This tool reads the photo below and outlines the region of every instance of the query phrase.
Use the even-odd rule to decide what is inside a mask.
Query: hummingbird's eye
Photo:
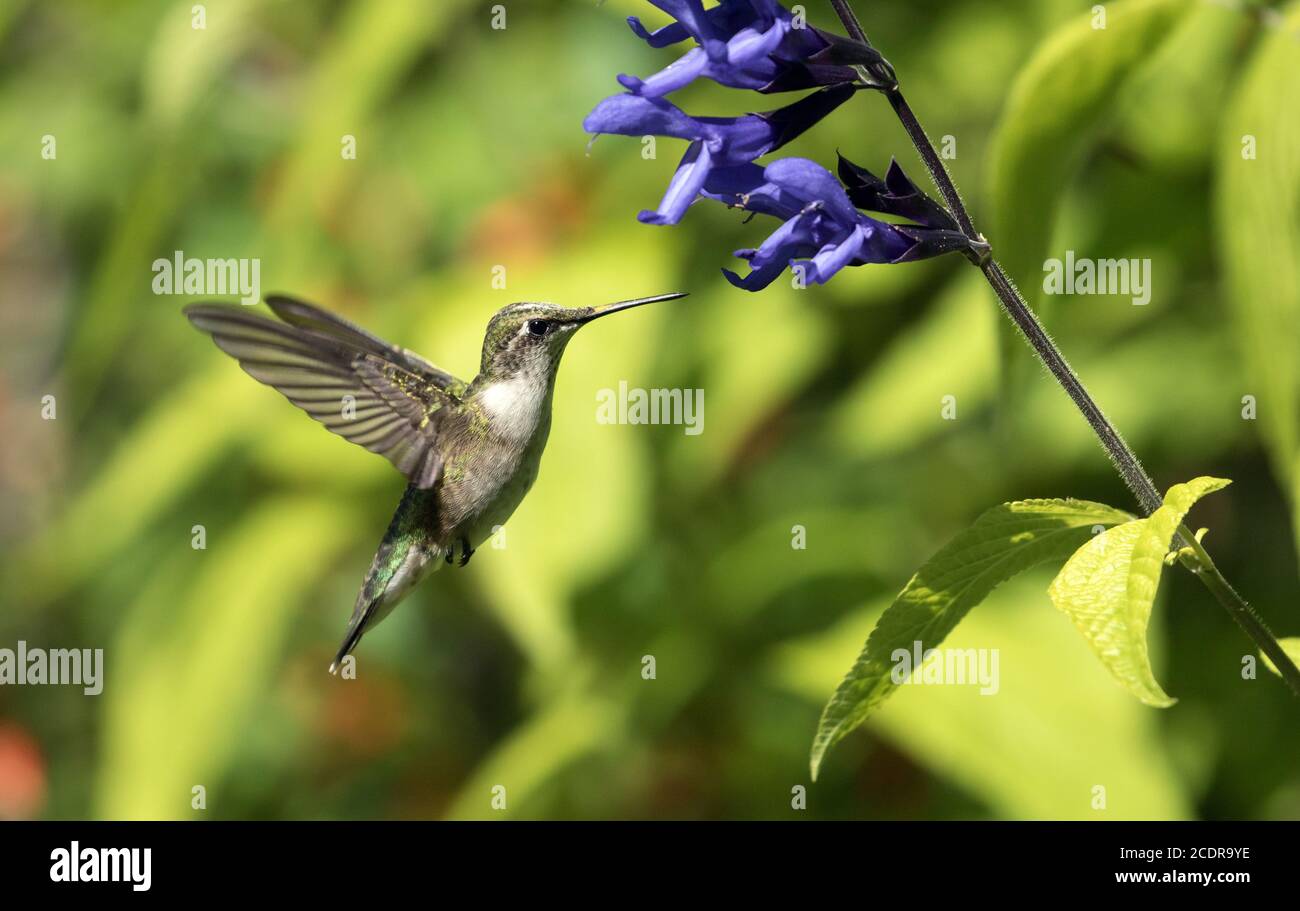
[[[533,319],[528,321],[527,326],[528,332],[534,336],[544,336],[551,328],[551,323],[543,319]]]

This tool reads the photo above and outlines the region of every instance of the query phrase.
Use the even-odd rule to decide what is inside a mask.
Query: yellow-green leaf
[[[1070,617],[1095,653],[1113,676],[1142,702],[1157,707],[1167,707],[1175,701],[1165,693],[1154,677],[1147,648],[1147,628],[1159,581],[1172,540],[1187,511],[1200,497],[1227,486],[1227,480],[1204,477],[1170,488],[1161,507],[1148,518],[1131,521],[1094,536],[1071,557],[1048,589],[1054,604]]]

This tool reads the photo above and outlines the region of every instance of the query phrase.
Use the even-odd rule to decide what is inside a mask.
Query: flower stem
[[[941,158],[908,104],[899,87],[896,85],[884,92],[917,151],[920,155],[933,181],[951,214],[955,217],[964,234],[973,241],[981,239],[975,229],[963,202]],[[848,0],[830,0],[831,4],[852,39],[871,46],[869,41]]]
[[[1273,663],[1284,680],[1296,695],[1300,697],[1300,671],[1277,641],[1263,620],[1223,576],[1201,543],[1186,526],[1180,526],[1179,532],[1186,545],[1191,557],[1183,564],[1203,583],[1249,637],[1257,643],[1262,651]]]
[[[1163,498],[1137,457],[1099,407],[1049,336],[1042,324],[995,260],[989,258],[980,268],[1019,331],[1089,423],[1122,478],[1141,506],[1144,514],[1149,515],[1162,505]]]
[[[1037,317],[991,254],[987,253],[976,262],[1007,313],[1023,337],[1087,421],[1146,516],[1162,506],[1162,496],[1137,457],[1088,392]],[[1300,697],[1300,670],[1284,651],[1263,621],[1222,575],[1205,549],[1184,527],[1175,535],[1175,546],[1187,555],[1184,565],[1200,580],[1275,666],[1295,694]],[[970,242],[983,242],[941,158],[897,85],[884,92],[951,213]],[[828,0],[851,38],[866,44],[870,43],[848,0]]]
[[[898,87],[894,87],[885,93],[896,114],[922,158],[947,207],[957,220],[959,225],[968,238],[979,240],[983,239],[975,230],[968,213],[953,182],[936,150]]]

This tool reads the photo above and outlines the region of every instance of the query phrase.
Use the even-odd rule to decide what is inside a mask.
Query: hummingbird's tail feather
[[[336,674],[343,660],[356,648],[364,633],[382,621],[418,582],[441,565],[443,550],[433,540],[431,530],[432,493],[411,485],[407,490],[380,545],[360,590],[343,640],[329,668],[330,674]]]
[[[329,674],[336,674],[341,663],[353,650],[359,642],[365,627],[365,618],[364,614],[360,617],[354,617],[336,654],[329,667]]]

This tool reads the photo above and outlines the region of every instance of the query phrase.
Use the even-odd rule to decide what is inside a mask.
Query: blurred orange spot
[[[323,677],[320,670],[325,665],[313,654],[310,668],[314,671],[312,683],[317,687],[313,723],[319,737],[357,757],[375,758],[394,750],[406,736],[408,708],[405,692],[400,682],[386,675],[372,663],[365,674],[351,680],[334,677]]]
[[[562,244],[582,227],[587,216],[583,193],[572,174],[557,173],[537,180],[526,192],[499,200],[488,206],[468,233],[467,244],[469,254],[495,261],[525,262],[541,260],[554,248]]]
[[[37,741],[17,724],[0,722],[0,819],[30,819],[36,816],[44,804],[47,784],[44,763]]]

